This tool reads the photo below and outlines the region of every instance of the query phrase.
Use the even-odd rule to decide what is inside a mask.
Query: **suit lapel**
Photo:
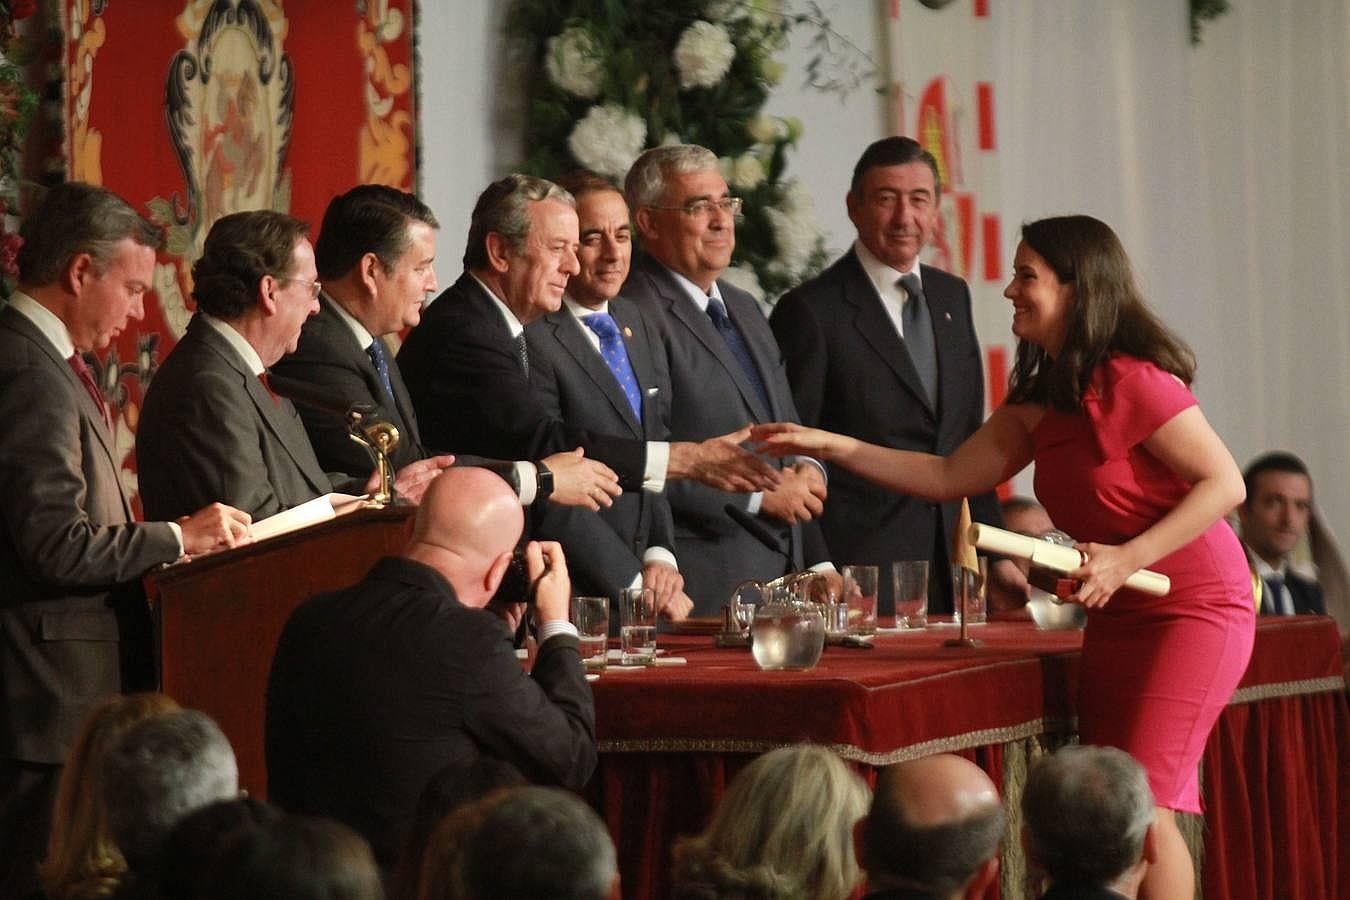
[[[638,437],[645,437],[654,426],[654,414],[659,405],[658,400],[648,392],[659,388],[645,324],[639,312],[620,297],[610,302],[610,312],[619,326],[624,337],[625,345],[642,397],[643,421],[638,432]]]
[[[625,395],[607,364],[585,334],[583,325],[565,308],[548,316],[549,325],[559,343],[597,387],[635,435],[642,437],[641,425],[634,415]]]
[[[906,389],[931,413],[932,405],[908,351],[874,286],[863,269],[854,252],[850,251],[843,295],[856,311],[853,323],[860,336],[876,353]]]

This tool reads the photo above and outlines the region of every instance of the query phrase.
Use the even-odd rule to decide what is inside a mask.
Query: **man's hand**
[[[535,617],[536,625],[542,625],[550,621],[568,621],[570,589],[570,580],[564,554],[560,544],[552,541],[530,541],[525,548],[525,565],[529,584],[534,586]]]
[[[524,601],[501,605],[495,603],[486,607],[504,621],[512,635],[517,632],[527,607]]]
[[[406,466],[396,473],[394,487],[397,495],[413,505],[418,505],[429,484],[446,468],[453,464],[455,457],[451,455],[440,455],[417,461]],[[373,494],[380,488],[378,468],[366,482],[365,489],[367,493]]]
[[[809,521],[821,514],[826,494],[824,482],[815,466],[810,463],[800,463],[790,469],[784,470],[781,484],[772,490],[764,491],[760,514],[780,520],[789,524]]]
[[[585,507],[595,511],[612,505],[613,498],[623,494],[617,475],[611,468],[597,460],[585,458],[582,448],[577,448],[572,451],[547,456],[542,462],[553,474],[554,489],[548,500],[561,505]]]
[[[214,503],[190,515],[179,518],[176,523],[181,527],[184,553],[188,558],[197,557],[246,544],[251,541],[251,515],[233,507],[218,503]]]
[[[693,606],[692,600],[683,592],[684,579],[675,567],[663,562],[651,562],[644,565],[642,572],[643,586],[652,589],[655,595],[655,605],[658,615],[673,621],[686,619]]]
[[[667,477],[694,479],[720,490],[743,493],[767,490],[776,486],[780,479],[779,472],[763,460],[739,446],[749,438],[750,431],[748,426],[744,429],[697,443],[677,442],[671,444]]]

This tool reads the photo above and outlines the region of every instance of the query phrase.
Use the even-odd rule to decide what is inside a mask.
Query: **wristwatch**
[[[541,461],[537,461],[535,465],[536,469],[536,491],[534,500],[535,504],[546,502],[554,491],[554,473]]]

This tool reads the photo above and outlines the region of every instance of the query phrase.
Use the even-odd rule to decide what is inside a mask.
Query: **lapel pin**
[[[623,329],[623,334],[625,338],[632,339],[632,332],[630,327],[625,326]]]
[[[950,312],[944,312],[944,321],[950,322],[952,319]]]

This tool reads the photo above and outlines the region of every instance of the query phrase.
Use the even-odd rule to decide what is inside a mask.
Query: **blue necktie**
[[[369,356],[391,401],[395,400],[390,377],[387,352],[380,338],[375,337],[366,349]]]
[[[1278,615],[1292,614],[1293,611],[1287,608],[1284,602],[1284,579],[1278,574],[1267,575],[1263,580],[1265,589],[1267,614]]]
[[[739,363],[748,378],[769,415],[773,416],[773,409],[755,363],[743,336],[735,324],[730,321],[723,301],[717,297],[709,297],[707,312],[714,326],[722,336],[729,350]]]
[[[601,354],[626,397],[629,405],[638,421],[642,421],[641,394],[617,325],[609,313],[596,313],[582,317],[581,322],[599,337]]]
[[[918,276],[912,272],[903,275],[899,282],[909,296],[903,306],[901,316],[904,332],[903,339],[929,400],[930,408],[937,410],[937,400],[938,376],[935,343],[931,321]]]

